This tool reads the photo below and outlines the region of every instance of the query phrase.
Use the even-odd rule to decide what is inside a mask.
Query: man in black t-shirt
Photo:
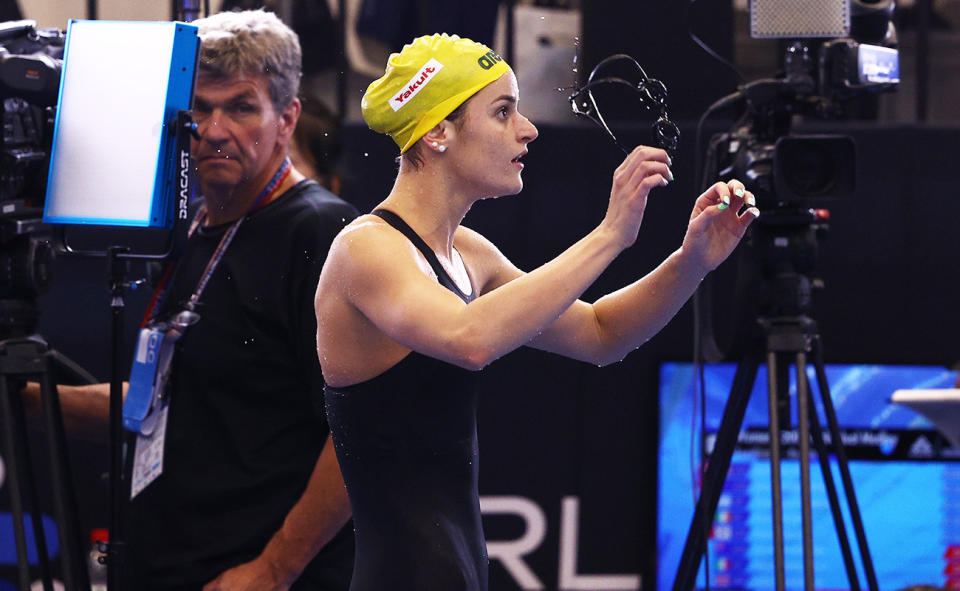
[[[179,341],[172,367],[161,474],[136,493],[128,508],[124,589],[135,590],[346,590],[352,565],[353,540],[348,530],[349,506],[323,412],[322,376],[316,355],[313,298],[319,274],[330,243],[342,227],[356,216],[356,210],[293,168],[286,153],[300,110],[298,91],[302,58],[296,35],[270,12],[247,11],[219,14],[197,21],[202,47],[194,110],[199,136],[191,148],[204,201],[194,211],[196,223],[182,255],[158,290],[158,301],[150,314],[161,321],[177,314],[205,281],[194,311],[200,316]],[[106,423],[108,387],[103,384],[60,389],[67,422]]]

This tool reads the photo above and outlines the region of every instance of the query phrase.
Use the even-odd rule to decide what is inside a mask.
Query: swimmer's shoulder
[[[500,252],[494,244],[480,233],[464,225],[460,225],[457,229],[454,240],[455,247],[464,255],[470,254],[479,255],[498,253]]]
[[[506,260],[504,256],[499,249],[494,243],[478,232],[468,227],[462,225],[458,227],[455,237],[454,244],[462,256],[476,260],[480,260],[499,263]]]
[[[355,219],[342,230],[334,241],[328,259],[334,259],[333,265],[348,266],[351,270],[366,269],[379,275],[386,271],[400,267],[406,268],[406,263],[410,262],[419,268],[419,254],[412,242],[386,222],[377,216],[366,214]]]
[[[352,254],[359,248],[364,248],[369,245],[375,247],[387,243],[398,241],[402,236],[393,230],[391,226],[375,215],[365,214],[356,218],[344,227],[337,236],[334,246],[349,250]]]

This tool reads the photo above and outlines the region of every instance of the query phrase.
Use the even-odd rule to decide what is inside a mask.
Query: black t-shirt
[[[190,327],[178,345],[170,386],[171,398],[162,475],[131,502],[127,522],[129,549],[124,569],[129,576],[131,590],[198,588],[229,568],[257,557],[303,492],[329,430],[323,413],[322,376],[316,354],[313,299],[321,267],[334,236],[357,215],[356,210],[312,181],[303,181],[244,220],[198,301],[199,322]],[[159,317],[182,309],[230,223],[216,227],[198,227],[176,267]],[[344,530],[313,560],[294,589],[347,589],[354,541]]]

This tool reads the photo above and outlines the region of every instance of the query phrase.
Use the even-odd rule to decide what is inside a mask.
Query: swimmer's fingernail
[[[721,203],[717,206],[719,210],[724,210],[728,208],[730,206],[726,203]]]
[[[734,192],[738,198],[739,196],[741,199],[744,195],[744,189],[740,188],[736,188]]]

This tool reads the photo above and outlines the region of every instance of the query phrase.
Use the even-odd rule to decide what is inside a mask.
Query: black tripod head
[[[823,288],[822,280],[816,276],[820,239],[827,233],[829,214],[825,209],[777,209],[764,215],[753,225],[748,241],[752,257],[756,263],[756,279],[759,283],[759,292],[757,316],[762,318],[808,316],[812,313],[812,292],[814,288]]]

